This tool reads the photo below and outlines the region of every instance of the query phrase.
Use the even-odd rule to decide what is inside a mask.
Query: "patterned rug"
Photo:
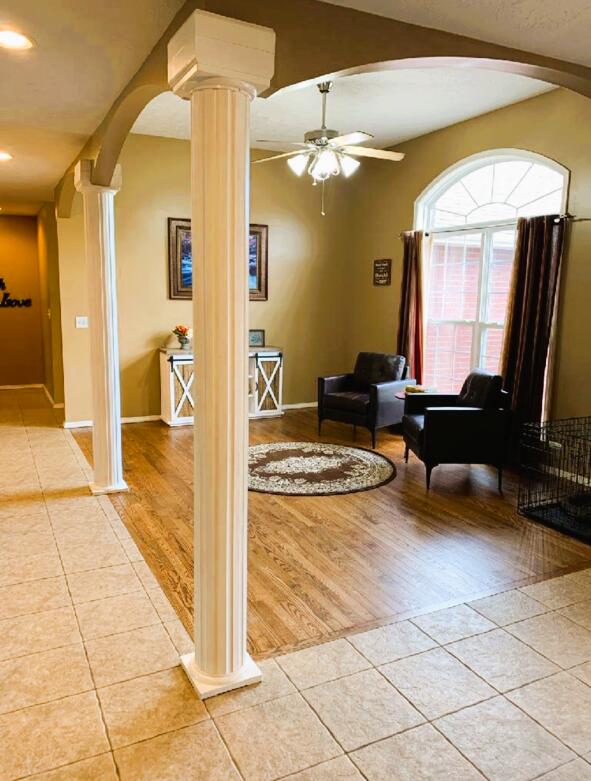
[[[389,459],[375,452],[359,448],[323,443],[290,442],[258,445],[249,447],[249,491],[287,495],[305,495],[310,496],[344,494],[372,489],[390,482],[396,475],[395,466]]]

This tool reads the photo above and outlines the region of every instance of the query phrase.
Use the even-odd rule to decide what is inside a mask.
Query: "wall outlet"
[[[78,329],[87,329],[88,327],[88,316],[76,316],[75,319],[75,327]]]

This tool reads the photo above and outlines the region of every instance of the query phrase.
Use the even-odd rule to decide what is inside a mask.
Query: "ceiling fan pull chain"
[[[321,187],[321,216],[325,216],[325,180],[322,180]]]

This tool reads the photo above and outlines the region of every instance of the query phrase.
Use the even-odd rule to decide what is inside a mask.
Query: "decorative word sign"
[[[28,298],[24,299],[11,298],[10,293],[6,289],[6,284],[3,278],[0,277],[0,291],[2,292],[2,296],[0,300],[0,308],[28,307],[32,307],[32,299]]]
[[[373,269],[373,282],[374,286],[387,286],[391,285],[391,275],[392,259],[380,259],[378,260],[374,260]]]

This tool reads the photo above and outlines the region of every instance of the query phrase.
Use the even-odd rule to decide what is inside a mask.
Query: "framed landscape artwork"
[[[191,236],[191,221],[187,219],[173,218],[168,218],[169,299],[192,299],[192,259]],[[267,281],[268,267],[268,225],[250,225],[248,249],[248,273],[249,297],[251,301],[265,301],[268,297],[268,285]]]

